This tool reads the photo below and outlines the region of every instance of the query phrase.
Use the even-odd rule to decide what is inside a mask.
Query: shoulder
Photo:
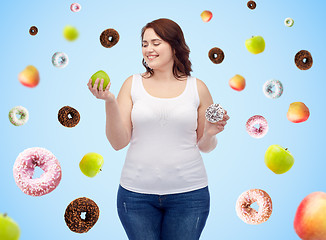
[[[124,82],[121,88],[124,87],[122,88],[127,88],[131,89],[132,82],[133,76],[134,75],[132,75],[128,77]]]
[[[133,75],[132,75],[128,77],[123,83],[120,89],[119,95],[128,96],[131,100],[131,93],[132,83]]]
[[[201,80],[197,78],[196,77],[196,81],[198,93],[200,100],[200,105],[202,105],[202,103],[209,102],[213,101],[212,100],[212,98],[209,90],[205,83]]]

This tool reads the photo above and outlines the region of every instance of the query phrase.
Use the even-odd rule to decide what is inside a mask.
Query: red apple
[[[229,84],[231,88],[237,91],[242,91],[245,87],[246,84],[245,79],[244,77],[238,74],[237,74],[229,80]]]
[[[313,192],[305,197],[300,204],[297,209],[294,220],[294,228],[298,236],[303,240],[326,240],[326,193],[322,192]]]
[[[32,88],[37,86],[40,80],[39,73],[36,67],[29,65],[23,71],[19,73],[18,78],[21,83],[22,84],[27,87],[28,87]]]
[[[310,114],[308,107],[303,103],[301,102],[294,102],[292,103],[291,103],[288,110],[287,115],[288,120],[294,123],[298,123],[306,121],[309,118]]]
[[[212,18],[213,15],[211,14],[213,13],[207,10],[206,10],[202,12],[200,16],[201,16],[202,20],[205,22],[209,22]]]

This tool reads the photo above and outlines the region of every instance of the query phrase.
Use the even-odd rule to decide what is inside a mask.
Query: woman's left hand
[[[215,123],[213,123],[209,122],[206,118],[204,130],[204,134],[212,136],[217,134],[223,131],[226,124],[230,117],[227,114],[227,112],[226,109],[222,120],[219,121]]]

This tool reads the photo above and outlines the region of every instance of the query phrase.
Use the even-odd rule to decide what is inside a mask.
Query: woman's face
[[[142,53],[145,61],[148,65],[148,66],[154,70],[156,69],[160,69],[168,67],[173,67],[174,60],[173,59],[173,54],[172,49],[168,42],[166,42],[159,37],[152,28],[147,28],[149,29],[146,29],[143,36],[142,49]]]

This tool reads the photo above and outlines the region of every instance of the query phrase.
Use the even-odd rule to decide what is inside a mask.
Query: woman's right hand
[[[98,90],[98,84],[100,79],[98,77],[92,87],[92,79],[89,80],[88,84],[87,84],[89,89],[96,98],[99,99],[105,100],[107,102],[112,102],[116,99],[115,98],[114,94],[109,91],[109,89],[111,85],[111,80],[105,89],[104,91],[103,89],[103,85],[104,79],[101,79],[100,85]]]

